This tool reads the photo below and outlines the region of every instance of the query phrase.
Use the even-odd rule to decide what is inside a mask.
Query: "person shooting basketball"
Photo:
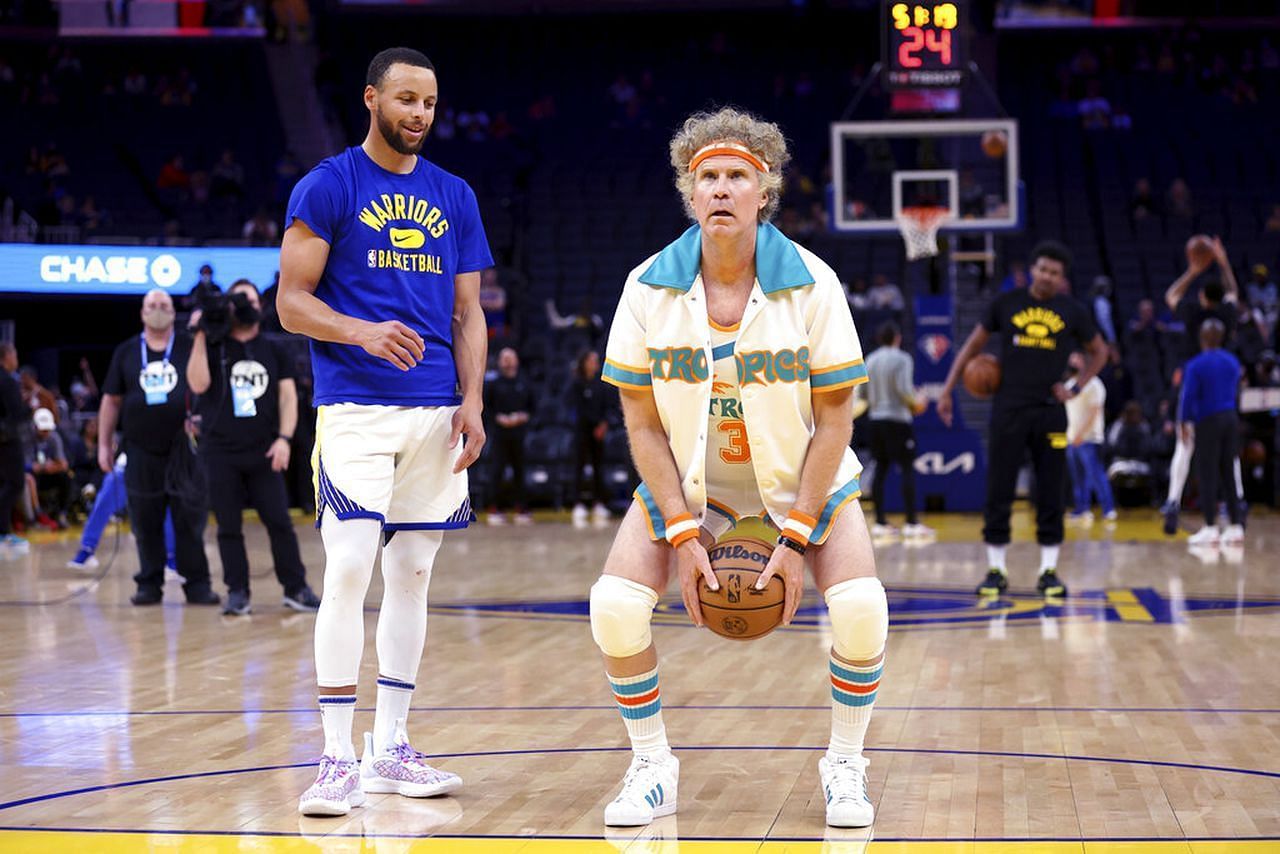
[[[937,401],[938,416],[949,427],[953,419],[952,393],[970,361],[980,354],[994,332],[1001,335],[1000,380],[994,395],[989,428],[987,489],[983,534],[987,549],[989,572],[976,591],[981,596],[995,596],[1007,589],[1006,549],[1010,539],[1010,522],[1018,472],[1028,451],[1034,468],[1037,540],[1041,548],[1041,562],[1037,590],[1046,597],[1064,598],[1068,591],[1056,572],[1064,529],[1067,414],[1064,403],[1072,394],[1063,381],[1070,353],[1082,346],[1088,358],[1074,386],[1081,389],[1102,369],[1107,357],[1106,345],[1085,308],[1061,291],[1072,258],[1064,245],[1045,240],[1031,252],[1030,287],[1002,293],[993,299],[954,360]]]
[[[642,480],[590,596],[590,621],[635,754],[616,799],[605,808],[606,825],[639,826],[676,811],[679,764],[669,749],[661,712],[656,651],[649,633],[653,610],[674,571],[691,621],[703,625],[697,585],[718,588],[706,547],[744,516],[763,513],[781,532],[757,588],[777,575],[785,581],[784,625],[792,620],[801,601],[805,560],[828,604],[834,640],[829,662],[833,701],[830,747],[819,763],[829,825],[848,827],[871,825],[875,813],[867,794],[863,743],[883,665],[889,613],[858,498],[861,466],[850,448],[853,387],[867,379],[858,337],[837,276],[825,263],[769,224],[779,204],[787,146],[779,127],[732,108],[690,116],[669,144],[676,185],[694,225],[675,241],[636,267],[627,278],[610,332],[603,379],[619,387],[632,454]]]

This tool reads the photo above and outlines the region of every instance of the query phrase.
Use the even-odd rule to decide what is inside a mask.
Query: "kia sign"
[[[141,295],[154,288],[169,289],[184,294],[197,282],[199,268],[206,263],[213,267],[216,280],[225,285],[244,277],[263,288],[271,286],[279,266],[279,250],[274,248],[124,247],[120,246],[0,244],[0,292],[42,294]]]

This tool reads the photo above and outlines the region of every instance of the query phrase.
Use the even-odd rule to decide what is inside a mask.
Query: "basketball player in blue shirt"
[[[481,418],[487,328],[479,302],[480,270],[493,265],[473,192],[464,181],[417,156],[434,118],[438,89],[433,64],[415,49],[395,48],[380,52],[370,63],[363,97],[371,124],[364,142],[318,164],[292,191],[282,246],[278,309],[284,327],[311,338],[317,423],[313,468],[316,474],[317,518],[326,554],[324,589],[316,624],[315,657],[325,744],[316,782],[302,795],[298,809],[307,815],[345,815],[371,792],[426,797],[448,793],[462,785],[458,776],[432,768],[408,743],[405,724],[425,639],[429,575],[445,529],[463,528],[473,519],[465,469],[478,458],[485,439]],[[379,670],[374,732],[365,734],[363,758],[357,766],[351,735],[363,636],[363,604],[380,542],[384,585],[376,642]]]

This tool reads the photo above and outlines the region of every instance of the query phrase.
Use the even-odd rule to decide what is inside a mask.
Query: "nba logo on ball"
[[[719,589],[713,592],[704,581],[699,584],[698,593],[699,602],[707,627],[720,636],[736,640],[748,640],[761,637],[773,630],[781,621],[785,597],[783,582],[779,576],[773,576],[763,590],[756,589],[755,585],[767,566],[774,546],[764,539],[770,530],[758,520],[756,526],[741,525],[725,534],[708,552],[712,570],[719,582]]]
[[[950,339],[940,334],[931,334],[921,337],[919,346],[922,352],[935,364],[939,363],[950,349]]]

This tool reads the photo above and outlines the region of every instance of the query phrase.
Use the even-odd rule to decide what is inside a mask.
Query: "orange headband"
[[[694,172],[701,163],[711,157],[724,155],[739,157],[745,160],[758,170],[767,174],[770,170],[768,164],[753,152],[743,143],[734,141],[718,141],[707,145],[695,152],[689,164],[689,172]]]

